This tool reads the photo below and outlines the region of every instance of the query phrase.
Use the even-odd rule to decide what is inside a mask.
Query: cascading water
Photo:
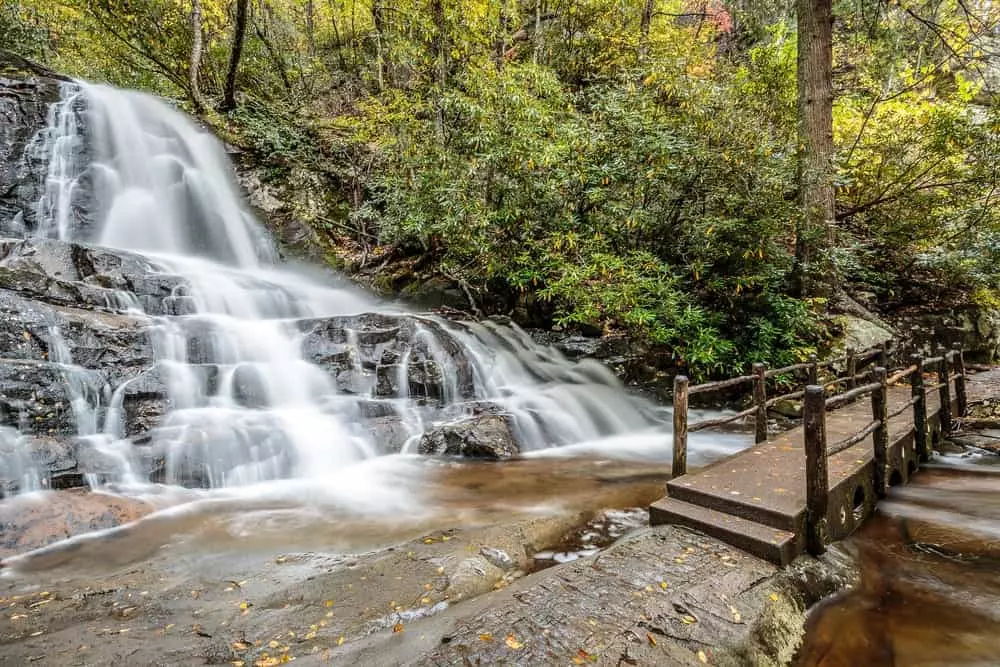
[[[150,95],[76,82],[64,85],[62,101],[52,106],[48,126],[29,150],[49,165],[42,200],[38,203],[36,236],[142,253],[153,277],[178,278],[158,313],[128,289],[118,291],[108,309],[146,318],[156,364],[139,375],[96,391],[79,372],[57,326],[50,328],[50,359],[65,370],[78,430],[117,468],[102,476],[105,483],[148,484],[149,480],[213,488],[247,488],[278,480],[312,481],[326,490],[336,486],[342,500],[371,481],[362,470],[386,468],[368,464],[380,454],[414,453],[424,432],[441,422],[486,413],[506,415],[521,452],[584,451],[669,456],[666,420],[657,407],[627,394],[611,372],[596,362],[571,363],[555,350],[539,347],[521,330],[493,324],[449,323],[392,310],[349,288],[323,284],[278,266],[272,241],[244,206],[222,146],[179,113]],[[140,434],[130,433],[126,414],[128,397],[147,394],[146,385],[165,387],[167,408],[153,428]],[[386,342],[392,335],[405,342],[393,350]],[[319,358],[339,360],[334,372]],[[391,438],[372,425],[391,425]],[[150,473],[150,459],[163,463]]]

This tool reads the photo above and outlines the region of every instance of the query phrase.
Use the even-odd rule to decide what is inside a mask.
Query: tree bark
[[[497,36],[494,45],[494,57],[495,65],[498,71],[502,71],[506,50],[506,37],[509,26],[509,20],[506,0],[501,1],[499,11]]]
[[[315,37],[315,31],[314,0],[307,0],[305,9],[307,38],[308,48],[310,57],[315,56],[316,52]]]
[[[639,57],[640,63],[644,62],[647,56],[648,50],[649,35],[651,26],[651,22],[655,7],[655,0],[646,0],[642,12],[640,28]]]
[[[235,109],[236,105],[235,97],[236,87],[236,78],[242,53],[246,30],[249,0],[237,0],[236,9],[236,17],[229,63],[227,74],[223,101],[219,109],[225,111]]]
[[[203,44],[202,27],[202,12],[200,0],[192,0],[191,22],[192,40],[192,45],[189,68],[189,78],[188,83],[190,90],[190,96],[195,108],[196,113],[201,113],[205,108],[205,103],[200,91],[199,82],[200,65],[202,57]]]
[[[447,68],[447,32],[443,0],[431,0],[431,7],[435,28],[435,33],[433,43],[433,48],[435,59],[436,82],[438,90],[438,100],[436,114],[436,128],[439,139],[443,142],[444,136],[444,121],[443,98],[446,90]]]
[[[391,63],[385,53],[385,21],[384,8],[381,0],[373,0],[371,11],[373,22],[375,28],[377,69],[378,85],[379,91],[383,90],[385,83],[385,73]]]
[[[833,91],[832,82],[832,0],[797,0],[797,39],[798,46],[797,79],[798,89],[799,191],[801,212],[796,231],[796,249],[795,288],[802,296],[822,296],[830,293],[836,284],[832,263],[823,257],[824,250],[829,247],[834,230],[835,198],[833,183],[833,158],[834,152],[832,122]]]

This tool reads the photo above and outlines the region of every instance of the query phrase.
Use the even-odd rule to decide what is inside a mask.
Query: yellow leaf
[[[686,624],[693,624],[697,622],[696,618],[690,615],[686,615],[682,617],[682,622]]]
[[[647,639],[649,643],[653,646],[657,646],[657,642],[655,638],[652,634],[647,632]]]
[[[345,641],[345,637],[341,636],[340,636],[337,641],[337,645],[339,646],[343,645]]]
[[[515,635],[509,633],[505,640],[506,645],[513,650],[517,650],[523,647],[523,644],[516,639]]]
[[[779,600],[779,596],[775,593],[773,593],[769,596],[771,601],[776,602]]]
[[[482,641],[486,641],[486,642],[494,640],[493,639],[493,637],[491,633],[481,633],[478,638]]]
[[[326,600],[324,603],[325,607],[329,607],[327,608],[334,606],[334,601],[332,600]]]
[[[699,661],[704,664],[707,664],[708,661],[706,653],[702,650],[699,650],[697,654],[698,656]]]
[[[402,623],[401,622],[397,622],[393,627],[393,632],[395,633],[399,633],[404,631],[404,627]]]
[[[268,644],[268,648],[274,649],[278,648],[281,644],[279,642],[275,640],[271,640]]]
[[[663,581],[661,581],[659,585],[660,585],[661,589],[666,590],[669,586],[669,584],[667,582]]]

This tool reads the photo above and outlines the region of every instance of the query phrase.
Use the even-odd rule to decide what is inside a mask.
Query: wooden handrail
[[[879,427],[880,423],[878,420],[873,420],[864,427],[853,435],[838,442],[830,446],[827,451],[827,457],[832,456],[846,450],[859,443],[870,435]]]
[[[747,375],[743,376],[739,376],[725,380],[717,381],[689,387],[688,394],[693,395],[706,392],[719,390],[743,384],[755,380],[755,375]]]
[[[717,426],[724,425],[733,422],[751,415],[757,411],[757,407],[754,406],[737,413],[713,419],[699,421],[688,425],[688,432],[694,432]]]
[[[826,399],[826,405],[827,409],[834,409],[872,392],[880,386],[879,382],[875,382],[860,386],[848,391],[831,397]]]
[[[914,363],[909,366],[901,370],[887,378],[887,383],[891,385],[895,384],[908,377],[917,370],[918,366]]]

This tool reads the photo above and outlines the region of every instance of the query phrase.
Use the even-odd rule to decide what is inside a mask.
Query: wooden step
[[[693,528],[752,554],[782,566],[789,564],[799,553],[796,537],[794,533],[778,529],[695,505],[670,497],[665,497],[650,506],[650,525],[673,524]]]
[[[728,492],[724,489],[712,489],[704,488],[702,479],[695,480],[696,474],[683,476],[667,481],[667,492],[671,498],[741,518],[753,522],[781,530],[793,532],[797,530],[801,517],[799,516],[804,509],[804,499],[799,503],[793,503],[790,508],[787,502],[777,503],[774,498],[766,497],[757,502]]]

